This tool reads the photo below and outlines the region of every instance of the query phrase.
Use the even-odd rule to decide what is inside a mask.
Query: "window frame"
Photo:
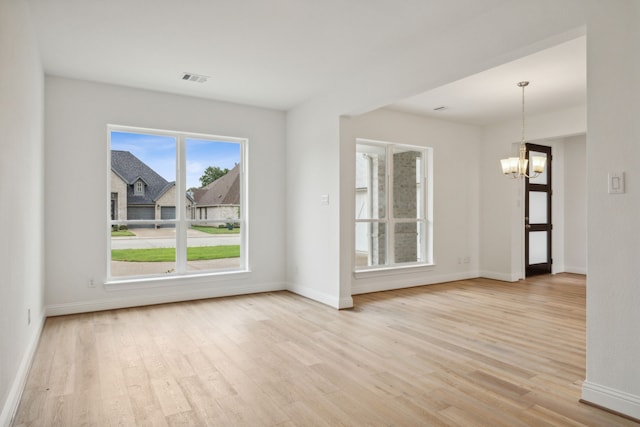
[[[385,198],[384,214],[379,218],[372,218],[358,219],[355,210],[356,205],[354,204],[354,238],[353,242],[354,248],[353,265],[352,269],[357,276],[362,274],[398,270],[409,268],[433,266],[433,149],[429,147],[405,144],[362,138],[356,138],[355,151],[357,157],[359,145],[365,145],[384,149],[385,157],[385,171],[384,176]],[[393,180],[394,168],[393,153],[398,149],[420,152],[423,159],[421,163],[421,173],[422,201],[417,209],[422,211],[422,217],[410,218],[395,217],[393,201],[394,202]],[[360,224],[385,224],[386,229],[385,250],[385,263],[377,265],[356,266],[356,226]],[[403,223],[422,223],[423,233],[420,243],[424,252],[422,260],[411,262],[395,262],[395,225]],[[356,198],[357,190],[354,185],[354,203]]]
[[[177,279],[223,276],[242,276],[249,271],[249,233],[248,214],[249,210],[248,197],[248,138],[233,137],[181,131],[136,127],[108,123],[107,128],[107,214],[107,237],[106,254],[107,268],[106,281],[107,289],[125,289],[120,286],[125,284],[127,288],[136,289],[141,284],[151,281],[173,282]],[[187,230],[192,223],[216,224],[225,222],[225,220],[201,220],[186,214],[186,151],[187,139],[209,140],[216,142],[237,143],[240,147],[239,177],[240,193],[240,216],[237,221],[240,225],[240,266],[236,268],[190,271],[186,270]],[[111,132],[124,132],[175,138],[176,146],[176,169],[175,186],[176,190],[175,219],[163,219],[143,220],[111,219]],[[128,276],[112,276],[111,267],[111,230],[114,225],[131,225],[174,225],[176,230],[176,248],[175,271],[167,274],[144,274]]]
[[[135,182],[134,195],[137,195],[144,196],[145,194],[144,182],[140,179],[139,179]]]

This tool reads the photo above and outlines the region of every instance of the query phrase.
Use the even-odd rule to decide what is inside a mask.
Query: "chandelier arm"
[[[539,175],[540,177],[540,173],[537,172],[532,175],[529,175],[525,173],[511,172],[508,175],[509,177],[513,179],[524,178],[533,179],[538,177]]]

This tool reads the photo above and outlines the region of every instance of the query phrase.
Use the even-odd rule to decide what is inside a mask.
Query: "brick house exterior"
[[[239,170],[240,166],[237,163],[229,172],[215,181],[202,188],[194,190],[193,195],[195,201],[194,220],[216,220],[222,222],[226,222],[229,220],[238,220],[240,217],[240,175]]]
[[[148,220],[175,219],[176,190],[174,181],[170,182],[166,180],[138,158],[128,151],[111,150],[111,175],[110,216],[111,220]],[[194,199],[188,195],[185,201],[186,217],[191,219],[194,211]]]

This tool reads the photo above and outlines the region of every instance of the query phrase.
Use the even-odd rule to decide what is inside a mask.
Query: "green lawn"
[[[117,231],[111,231],[111,236],[114,237],[134,236],[136,234],[128,230],[119,230]]]
[[[240,228],[233,228],[232,230],[228,230],[225,226],[225,228],[219,228],[216,226],[200,226],[192,225],[191,227],[192,229],[200,231],[211,234],[239,234],[240,232]]]
[[[151,249],[132,249],[112,250],[112,261],[145,262],[168,262],[175,261],[175,248],[155,248]],[[240,257],[240,245],[227,245],[225,246],[215,246],[193,247],[187,248],[187,257],[188,261],[205,260]]]

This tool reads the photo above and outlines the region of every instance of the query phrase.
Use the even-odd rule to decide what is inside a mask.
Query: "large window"
[[[110,201],[108,255],[109,279],[113,280],[246,270],[247,265],[246,185],[244,166],[246,143],[244,139],[116,126],[108,126],[109,154],[107,195]]]
[[[432,263],[432,226],[430,180],[430,149],[426,148],[358,139],[356,146],[356,166],[355,257],[356,270],[360,270],[430,264]]]

